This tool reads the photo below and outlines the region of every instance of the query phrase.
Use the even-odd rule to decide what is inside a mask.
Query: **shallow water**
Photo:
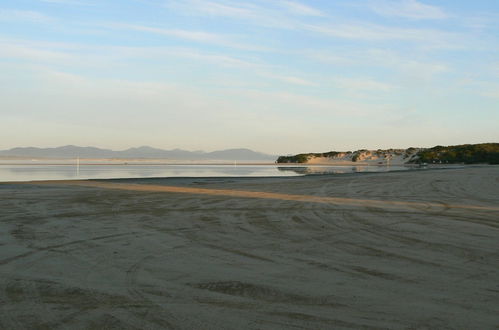
[[[311,174],[334,174],[364,172],[379,172],[407,170],[411,168],[402,166],[302,166],[252,165],[133,165],[118,165],[114,164],[100,165],[27,165],[3,164],[0,168],[0,182],[43,180],[101,179],[126,178],[169,177],[265,177],[288,176],[297,176]]]

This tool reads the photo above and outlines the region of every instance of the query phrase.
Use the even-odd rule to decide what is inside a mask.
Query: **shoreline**
[[[340,163],[270,163],[260,162],[262,163],[243,162],[234,164],[229,162],[213,163],[201,163],[203,162],[195,163],[176,163],[172,162],[158,163],[157,162],[151,163],[137,163],[139,162],[131,163],[127,162],[91,163],[80,162],[79,166],[91,166],[95,165],[104,166],[111,165],[120,166],[141,166],[145,165],[150,166],[274,166],[305,167],[334,166],[371,166],[375,167],[400,166],[417,166],[417,164],[403,164],[393,163],[389,165],[383,164],[374,164],[357,162],[347,163],[342,162]],[[0,163],[0,165],[33,166],[59,166],[57,165],[66,166],[76,166],[77,162],[68,162],[66,163]],[[452,164],[441,164],[444,165],[454,165]]]

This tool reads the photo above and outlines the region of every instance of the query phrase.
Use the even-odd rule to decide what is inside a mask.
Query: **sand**
[[[411,149],[404,149],[374,150],[359,150],[355,152],[341,152],[332,157],[310,157],[306,163],[309,165],[325,165],[334,166],[338,165],[361,166],[398,165],[396,166],[405,165],[414,166],[409,162],[416,159],[417,152],[421,151],[421,148],[413,148]],[[356,161],[352,161],[354,157],[356,157]]]
[[[456,169],[281,178],[143,179],[0,184],[0,329],[329,329],[334,328],[431,329],[435,328],[492,329],[499,326],[499,166],[484,166]]]
[[[354,162],[351,159],[351,155],[344,157],[333,158],[323,157],[315,157],[308,160],[305,164],[310,165],[316,165],[339,166],[364,166],[395,165],[400,166],[404,165],[411,166],[417,166],[409,163],[408,164],[409,158],[404,158],[404,155],[399,155],[391,154],[389,158],[381,156],[371,155],[369,157],[363,158],[363,157],[358,160]]]

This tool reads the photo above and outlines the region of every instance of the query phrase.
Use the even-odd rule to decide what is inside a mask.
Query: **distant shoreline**
[[[325,177],[338,176],[358,176],[368,174],[380,173],[413,172],[441,170],[451,170],[475,167],[491,167],[480,165],[461,165],[437,164],[423,167],[415,165],[396,165],[390,166],[376,165],[372,166],[328,165],[319,165],[315,164],[310,166],[298,164],[281,165],[277,164],[243,165],[234,166],[229,164],[221,165],[194,165],[190,164],[186,165],[171,164],[167,165],[156,164],[148,165],[138,164],[134,165],[112,164],[93,164],[78,166],[74,164],[63,164],[11,165],[2,164],[0,168],[0,184],[28,182],[56,181],[119,180],[174,179],[205,180],[214,180],[231,181],[239,179],[260,180],[271,180],[279,178],[298,177],[312,177],[321,176]]]
[[[7,166],[11,165],[18,166],[95,166],[266,166],[289,167],[357,167],[361,166],[380,167],[400,166],[411,167],[418,167],[418,164],[375,164],[355,162],[347,163],[343,162],[335,163],[331,162],[327,163],[277,163],[271,162],[267,163],[261,162],[256,163],[248,162],[235,162],[237,163],[223,162],[219,163],[213,162],[180,163],[170,162],[125,162],[89,163],[81,162],[78,164],[74,162],[49,163],[35,162],[30,163],[26,162],[20,163],[4,163],[0,162],[0,166]],[[434,165],[461,165],[459,164],[431,164]]]

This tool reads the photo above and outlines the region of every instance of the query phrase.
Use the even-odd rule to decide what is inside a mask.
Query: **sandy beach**
[[[279,178],[194,178],[63,181],[0,184],[0,329],[389,329],[493,329],[499,327],[499,166],[475,166],[466,168],[380,173],[366,173]]]

